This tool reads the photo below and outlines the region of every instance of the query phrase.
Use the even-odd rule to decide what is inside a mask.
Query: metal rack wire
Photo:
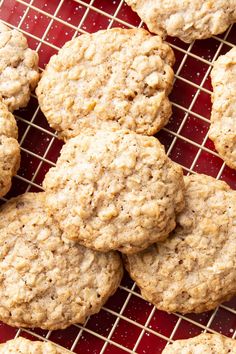
[[[202,332],[219,332],[236,339],[236,299],[222,305],[214,311],[198,315],[165,314],[143,300],[135,284],[126,276],[116,294],[109,300],[100,313],[88,319],[84,325],[75,325],[63,331],[44,331],[36,329],[15,329],[0,323],[0,343],[20,335],[29,338],[51,341],[75,353],[98,353],[103,354],[138,353],[147,354],[160,353],[166,344],[176,339],[192,337]],[[175,66],[175,85],[171,98],[173,105],[173,117],[170,122],[157,136],[165,144],[168,155],[182,166],[186,173],[205,173],[224,180],[236,190],[236,173],[228,168],[219,157],[208,137],[209,118],[211,106],[210,102],[211,88],[209,77],[213,62],[220,54],[224,53],[236,44],[236,28],[235,24],[224,34],[205,41],[195,42],[188,45],[176,39],[167,38],[174,51],[177,59]],[[0,0],[0,17],[8,26],[18,29],[27,36],[30,46],[40,54],[40,65],[42,70],[50,57],[68,40],[80,34],[113,27],[142,27],[143,23],[138,18],[125,4],[123,0],[47,0]],[[48,125],[39,109],[36,96],[32,94],[29,106],[15,114],[18,122],[22,157],[22,166],[14,180],[12,189],[3,200],[27,191],[41,191],[41,183],[47,170],[54,165],[62,145]]]

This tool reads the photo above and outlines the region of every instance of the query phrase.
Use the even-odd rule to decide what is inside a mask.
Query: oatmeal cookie
[[[36,86],[39,79],[38,66],[38,54],[34,51],[28,48],[27,41],[23,34],[16,30],[8,28],[8,27],[0,21],[0,93],[2,96],[5,103],[10,111],[12,111],[26,106],[30,97],[30,93]]]
[[[220,56],[215,63],[211,74],[213,89],[212,101],[213,103],[211,118],[211,124],[209,132],[209,137],[212,139],[219,154],[229,167],[236,169],[236,102],[235,98],[236,92],[236,46],[225,55]]]
[[[91,34],[84,34],[66,43],[59,53],[51,58],[43,74],[36,91],[40,106],[51,126],[58,131],[60,137],[66,139],[73,137],[88,129],[118,129],[122,128],[129,129],[142,134],[153,135],[167,123],[171,114],[171,106],[167,96],[172,88],[174,75],[171,67],[174,62],[174,55],[172,49],[158,36],[152,36],[143,29],[110,29]]]
[[[204,175],[185,176],[186,192],[185,197],[186,205],[184,209],[177,217],[177,227],[164,242],[155,244],[141,253],[128,256],[125,261],[128,270],[131,276],[137,283],[144,298],[154,304],[158,309],[170,312],[188,313],[192,312],[199,313],[213,309],[236,294],[236,191],[232,190],[226,183]]]
[[[45,178],[43,185],[47,193],[46,201],[49,209],[56,217],[66,237],[76,240],[85,246],[102,251],[116,249],[126,253],[132,253],[142,250],[154,242],[165,239],[170,231],[174,229],[176,213],[180,212],[184,205],[183,198],[184,185],[182,168],[168,158],[163,147],[156,138],[140,135],[130,131],[99,131],[93,134],[81,135],[69,140],[64,146],[55,168],[51,168]]]
[[[70,352],[68,351],[63,349],[51,343],[47,342],[37,341],[33,341],[26,339],[22,337],[18,337],[18,338],[7,341],[6,343],[0,344],[0,354],[54,354],[67,354]]]
[[[45,212],[45,198],[44,193],[27,193],[11,200],[4,205],[0,211],[0,320],[12,326],[33,327],[39,327],[43,329],[62,329],[77,322],[83,323],[87,316],[98,312],[109,296],[113,294],[119,285],[123,272],[120,256],[114,252],[103,254],[71,242],[63,242],[62,233],[55,220]]]
[[[196,39],[202,39],[211,37],[214,35],[224,32],[232,23],[236,22],[236,0],[170,0],[125,0],[147,25],[150,31],[164,37],[168,35],[178,37],[185,42],[189,43]]]
[[[11,183],[12,177],[16,174],[20,164],[20,148],[17,139],[18,135],[18,131],[15,119],[13,115],[8,111],[7,107],[0,96],[0,197],[4,196],[8,192],[11,187]]]
[[[198,354],[196,353],[203,354],[236,354],[236,340],[223,336],[219,334],[212,334],[204,333],[192,338],[181,340],[176,340],[172,345],[168,345],[161,354]]]

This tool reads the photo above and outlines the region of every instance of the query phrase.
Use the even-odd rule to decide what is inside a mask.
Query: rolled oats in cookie
[[[16,30],[8,28],[8,27],[0,21],[0,92],[9,110],[12,111],[26,106],[30,98],[30,93],[36,86],[39,79],[38,66],[38,54],[34,51],[28,48],[27,41],[23,34]]]
[[[198,313],[214,309],[222,302],[227,300],[236,294],[236,191],[232,190],[226,183],[204,175],[185,176],[186,189],[185,198],[186,205],[182,212],[177,216],[177,227],[165,241],[154,245],[144,251],[134,255],[129,255],[125,260],[127,269],[140,288],[144,298],[155,305],[158,309],[171,312],[189,313],[193,312]]]
[[[183,340],[176,340],[172,345],[168,345],[163,351],[162,354],[221,354],[236,354],[236,340],[229,338],[219,334],[214,334],[204,333],[195,337]]]
[[[211,74],[213,90],[212,101],[213,104],[211,118],[211,124],[209,132],[209,137],[212,139],[219,154],[229,167],[236,169],[236,98],[235,100],[236,92],[236,46],[227,53],[227,54],[220,56],[215,63]]]
[[[66,43],[59,53],[51,58],[43,74],[36,91],[41,108],[51,126],[58,131],[60,137],[66,139],[73,137],[88,129],[94,130],[101,129],[129,129],[142,134],[153,135],[167,123],[171,114],[171,106],[168,96],[172,88],[174,75],[171,67],[174,62],[174,55],[172,49],[158,36],[152,36],[143,29],[120,29],[116,28],[97,32],[92,34],[84,34]]]
[[[48,342],[36,341],[32,341],[22,337],[18,337],[18,338],[13,339],[6,342],[7,343],[0,344],[0,354],[65,354],[69,353],[68,351],[57,346],[52,343]]]
[[[46,200],[49,211],[55,215],[66,237],[77,241],[85,246],[102,251],[106,251],[116,249],[125,253],[132,253],[142,250],[154,242],[165,239],[170,231],[174,229],[176,214],[184,207],[183,196],[184,183],[182,169],[168,158],[163,147],[156,138],[140,135],[130,131],[98,131],[93,134],[81,135],[69,140],[64,146],[55,168],[51,168],[44,180],[44,187],[47,192]]]
[[[98,312],[109,296],[114,293],[120,282],[123,272],[120,256],[114,252],[103,254],[71,242],[63,242],[62,233],[55,220],[45,212],[45,198],[44,193],[28,193],[15,198],[3,205],[0,212],[0,320],[12,326],[33,327],[39,327],[43,329],[62,329],[77,322],[83,323],[87,316]]]
[[[20,147],[17,140],[18,135],[18,131],[15,119],[13,115],[8,111],[7,107],[0,96],[0,197],[4,196],[9,190],[11,186],[12,177],[16,174],[20,164]]]
[[[188,43],[194,40],[208,38],[221,33],[225,31],[232,23],[236,22],[236,0],[169,0],[125,0],[147,25],[150,31],[164,37],[168,35],[180,38],[182,40]]]

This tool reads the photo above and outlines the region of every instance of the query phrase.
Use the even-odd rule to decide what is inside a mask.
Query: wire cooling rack
[[[52,331],[17,329],[0,323],[0,343],[20,335],[27,338],[51,341],[75,353],[112,354],[132,353],[149,354],[161,353],[166,344],[174,340],[192,337],[203,332],[218,332],[230,337],[236,338],[236,298],[222,305],[217,310],[197,315],[168,314],[158,310],[141,298],[138,288],[126,275],[115,295],[108,301],[99,314],[90,317],[84,325],[74,325],[63,331]],[[236,44],[236,24],[223,34],[207,40],[186,44],[177,39],[169,38],[167,40],[174,50],[176,58],[175,71],[175,83],[171,98],[173,105],[173,117],[170,122],[157,136],[164,145],[169,156],[181,165],[186,173],[204,173],[227,182],[236,190],[236,172],[228,168],[219,157],[208,137],[209,122],[211,107],[210,96],[211,92],[210,73],[213,61]],[[40,58],[40,66],[42,71],[49,59],[67,41],[80,34],[115,27],[131,28],[144,26],[139,19],[122,0],[86,0],[82,1],[58,0],[0,0],[0,19],[10,26],[16,28],[26,35],[30,47],[38,51]],[[22,161],[20,170],[13,181],[13,187],[4,200],[28,191],[40,191],[44,175],[57,159],[62,144],[48,125],[38,106],[36,96],[32,94],[29,106],[15,113],[18,122]]]

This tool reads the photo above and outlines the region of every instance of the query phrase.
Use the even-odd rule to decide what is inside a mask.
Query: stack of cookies
[[[115,292],[123,275],[122,259],[127,270],[140,288],[143,297],[164,311],[186,313],[193,312],[197,313],[213,309],[236,294],[236,191],[231,190],[227,184],[205,175],[196,175],[184,177],[182,169],[167,156],[163,147],[153,135],[167,123],[171,114],[171,107],[168,96],[172,88],[174,75],[172,68],[174,61],[173,51],[158,35],[152,36],[143,29],[124,30],[112,29],[78,37],[67,43],[49,62],[36,90],[41,108],[51,125],[65,142],[55,167],[49,170],[43,183],[44,193],[27,193],[9,201],[0,210],[0,320],[13,326],[38,327],[45,329],[61,329],[78,322],[83,323],[88,316],[98,312],[109,296]],[[16,342],[6,343],[10,347],[29,347],[30,343],[20,339]],[[0,108],[0,113],[10,126],[12,117],[5,107]],[[11,97],[4,100],[13,109],[14,101]],[[213,339],[204,337],[206,344],[210,346]],[[63,353],[50,347],[51,352]],[[190,346],[199,345],[196,340]]]

